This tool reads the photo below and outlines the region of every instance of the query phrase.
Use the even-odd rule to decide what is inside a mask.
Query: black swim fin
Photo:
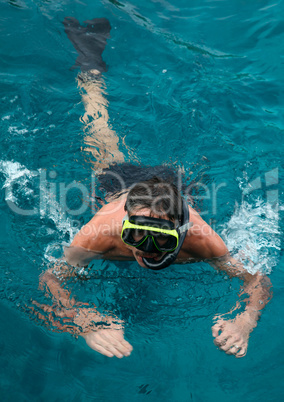
[[[107,71],[107,65],[102,59],[102,54],[106,45],[106,41],[110,36],[111,25],[106,18],[97,18],[85,21],[86,26],[81,26],[77,19],[70,17],[66,17],[63,22],[65,29],[64,29],[68,37],[74,46],[79,55],[73,68],[80,67],[82,71],[88,71],[92,69],[98,70],[102,73]]]

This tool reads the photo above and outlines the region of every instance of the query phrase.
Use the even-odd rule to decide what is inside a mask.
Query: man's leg
[[[90,73],[82,73],[77,77],[78,85],[82,90],[82,97],[85,107],[85,113],[82,117],[82,120],[85,124],[85,131],[86,135],[84,141],[86,146],[85,151],[90,152],[94,157],[91,161],[93,164],[95,169],[103,169],[108,167],[112,163],[124,162],[124,156],[118,147],[118,138],[116,134],[109,126],[109,117],[107,109],[108,103],[107,99],[104,96],[105,85],[101,76],[96,74],[92,74],[94,78],[90,79]],[[89,76],[87,80],[83,78],[84,82],[82,79],[85,75]]]
[[[85,131],[86,135],[85,140],[86,145],[85,150],[93,155],[92,162],[96,170],[108,167],[112,162],[124,162],[124,156],[118,147],[118,139],[115,132],[109,126],[109,117],[107,109],[108,103],[105,97],[105,84],[102,78],[102,73],[107,71],[107,67],[102,59],[102,55],[111,28],[108,20],[103,18],[90,20],[84,22],[88,25],[82,27],[75,18],[65,18],[63,23],[65,27],[65,32],[79,54],[74,67],[81,67],[81,72],[78,76],[78,85],[82,90],[82,97],[85,107],[85,113],[81,119],[85,124]]]

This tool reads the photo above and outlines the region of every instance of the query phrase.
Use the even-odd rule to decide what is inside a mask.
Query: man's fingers
[[[133,349],[133,348],[131,344],[124,339],[123,339],[122,343],[121,341],[122,345],[124,345],[131,353]]]
[[[113,339],[121,344],[128,349],[132,350],[133,349],[130,343],[125,340],[123,336],[123,332],[121,331],[113,330],[115,331],[105,331],[101,333],[108,338]]]
[[[226,333],[225,331],[220,334],[222,335],[217,336],[214,341],[215,344],[218,345],[222,346],[226,344],[227,342],[231,337],[231,335]]]
[[[239,358],[245,356],[247,351],[248,339],[249,332],[247,326],[246,327],[247,321],[244,321],[237,316],[235,319],[229,320],[218,319],[216,323],[212,328],[212,333],[214,338],[214,344],[219,347],[219,349],[223,351],[229,355],[233,355]],[[221,334],[218,332],[221,331]]]
[[[113,357],[114,355],[114,354],[104,348],[103,346],[97,344],[95,345],[94,345],[93,349],[98,352],[108,357]]]
[[[94,333],[91,334],[91,338],[90,340],[90,334],[88,334],[89,336],[86,337],[86,341],[89,347],[90,347],[94,350],[109,357],[113,357],[114,355],[119,358],[119,352],[113,347],[108,343],[102,339],[101,338],[101,337]]]
[[[93,349],[102,353],[106,355],[105,351],[109,351],[108,356],[111,357],[110,354],[122,359],[123,356],[129,356],[133,348],[128,342],[124,340],[122,331],[113,330],[109,329],[105,329],[89,333],[84,336],[88,345]]]
[[[244,357],[246,355],[247,351],[247,346],[244,346],[240,348],[239,352],[234,355],[238,358]]]
[[[212,329],[212,333],[213,337],[217,337],[219,334],[220,329],[221,331],[221,326],[217,324],[213,326]]]
[[[122,358],[124,356],[122,352],[113,345],[106,342],[107,343],[105,343],[100,340],[99,342],[101,343],[95,345],[103,348],[110,353],[118,358]]]
[[[223,330],[224,323],[223,320],[218,321],[213,327],[212,325],[212,333],[213,337],[215,337],[219,336],[219,332]]]
[[[123,339],[116,339],[118,338],[112,334],[114,333],[108,332],[108,330],[106,330],[100,334],[102,339],[117,350],[120,354],[128,356],[130,353],[132,349],[131,345],[126,341]]]
[[[240,345],[240,343],[242,343],[240,339],[238,340],[236,340],[236,339],[232,337],[227,340],[224,341],[223,344],[216,345],[218,346],[220,350],[224,351],[226,354],[231,355],[235,355],[235,357],[240,358],[245,356],[247,351],[247,346]]]
[[[122,358],[124,355],[123,351],[124,352],[126,353],[128,351],[124,348],[126,350],[121,350],[123,349],[119,343],[117,342],[114,343],[109,340],[104,338],[101,336],[97,336],[95,341],[94,344],[95,347],[99,346],[113,354],[115,356],[119,358]]]
[[[226,344],[226,349],[223,349],[227,354],[234,355],[240,350],[240,346],[238,346],[238,341],[235,341],[234,339],[230,339],[232,340]]]
[[[227,354],[227,352],[231,347],[231,346],[226,340],[220,345],[218,345],[219,349],[220,349],[226,352]]]

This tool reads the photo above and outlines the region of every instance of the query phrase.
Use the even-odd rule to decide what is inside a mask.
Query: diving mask
[[[126,216],[123,221],[123,225],[121,234],[121,238],[124,243],[146,252],[170,252],[174,250],[178,247],[179,239],[179,235],[173,222],[168,220],[143,216],[134,216],[136,215],[130,217]]]

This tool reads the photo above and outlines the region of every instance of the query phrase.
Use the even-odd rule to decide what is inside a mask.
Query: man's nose
[[[148,252],[153,253],[151,252],[156,252],[157,250],[154,244],[152,237],[148,236],[145,241],[144,244],[145,248],[144,249]]]

